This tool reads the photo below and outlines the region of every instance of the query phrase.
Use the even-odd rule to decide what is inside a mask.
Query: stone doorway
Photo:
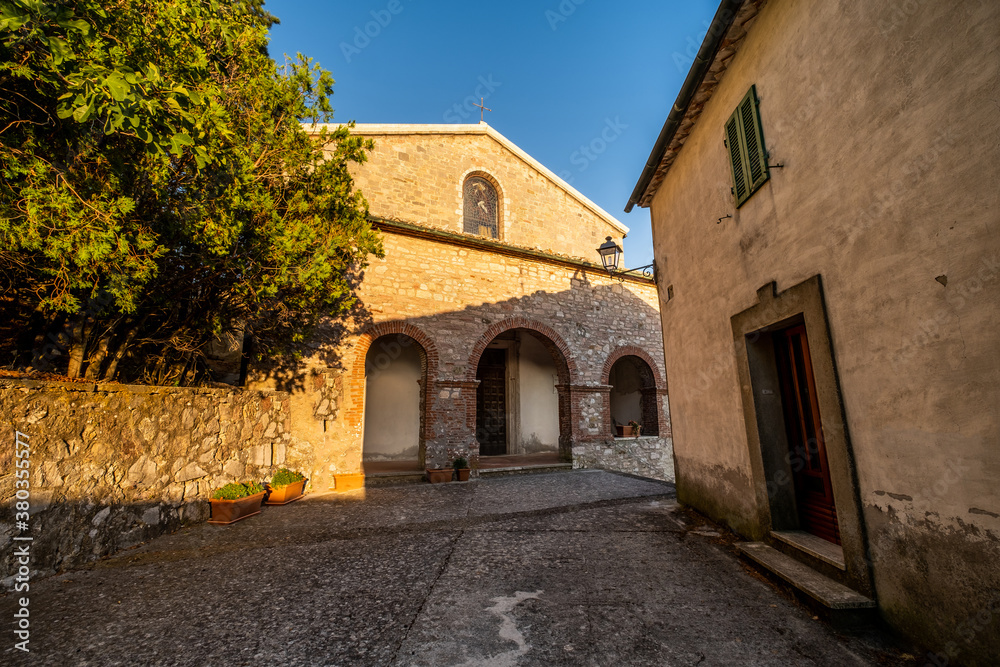
[[[746,527],[751,538],[764,541],[866,596],[874,595],[858,487],[847,429],[820,276],[816,276],[778,293],[774,282],[757,289],[757,304],[731,317],[748,448],[758,515],[756,524]],[[829,492],[824,491],[829,516],[825,521],[825,534],[821,535],[810,513],[801,511],[805,499],[799,492],[803,479],[796,479],[801,469],[811,464],[813,452],[826,474],[817,478],[822,486],[829,484]],[[807,413],[814,425],[801,429],[804,437],[786,426],[801,423]],[[799,366],[796,373],[803,381],[797,385],[788,381],[791,365]],[[819,445],[824,452],[825,462],[818,460]],[[807,352],[809,368],[804,367]]]
[[[488,343],[476,363],[477,394],[476,399],[476,433],[480,456],[506,456],[551,454],[559,456],[562,435],[560,417],[561,411],[559,362],[544,339],[527,329],[513,329],[501,333]]]

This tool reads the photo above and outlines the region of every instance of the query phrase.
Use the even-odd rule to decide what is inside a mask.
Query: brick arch
[[[475,167],[464,172],[461,177],[458,185],[460,194],[464,192],[464,186],[466,181],[472,177],[480,177],[488,181],[497,190],[498,200],[502,202],[503,194],[503,188],[497,178],[491,173],[484,168],[480,167]]]
[[[578,372],[574,357],[562,337],[552,328],[538,321],[520,317],[506,319],[494,324],[487,328],[473,347],[471,351],[466,369],[466,381],[475,381],[479,362],[483,353],[491,341],[504,332],[514,329],[525,329],[541,335],[540,341],[552,355],[559,375],[559,383],[565,385],[572,385],[578,376]]]
[[[419,347],[422,368],[421,379],[420,459],[422,466],[426,451],[426,442],[433,437],[432,408],[434,391],[438,373],[439,355],[435,343],[424,331],[404,321],[391,321],[373,325],[363,331],[354,347],[354,360],[347,380],[351,389],[349,394],[351,398],[346,417],[347,426],[360,436],[363,427],[365,410],[366,364],[366,357],[373,343],[383,336],[401,334],[408,336],[416,342]],[[356,444],[363,456],[363,435]]]
[[[355,356],[352,372],[352,379],[359,379],[363,381],[365,376],[365,359],[372,343],[379,338],[386,335],[399,334],[406,335],[415,340],[421,347],[424,353],[423,357],[425,377],[432,380],[437,379],[439,357],[435,343],[425,332],[413,325],[404,321],[391,321],[376,324],[364,330],[354,348]]]
[[[625,345],[617,348],[610,353],[604,364],[601,377],[602,384],[609,385],[610,372],[615,363],[625,356],[634,356],[639,358],[645,362],[649,367],[653,375],[654,381],[657,389],[663,389],[665,386],[662,375],[655,360],[645,351],[641,348],[631,345]]]
[[[520,317],[506,319],[487,328],[473,347],[471,351],[466,369],[466,381],[473,387],[478,384],[476,377],[481,356],[491,341],[504,332],[514,329],[523,329],[539,335],[535,336],[549,352],[557,369],[559,382],[557,386],[558,398],[559,448],[560,457],[566,461],[572,461],[572,448],[574,433],[573,383],[579,374],[575,360],[562,336],[549,326],[538,321]],[[477,401],[474,396],[466,404],[466,423],[473,431],[476,427]],[[478,456],[478,442],[475,449]]]
[[[604,385],[610,385],[610,374],[612,369],[617,362],[627,357],[635,357],[644,362],[651,374],[654,386],[642,389],[641,406],[643,429],[643,434],[659,436],[665,432],[661,427],[665,426],[664,415],[659,397],[666,394],[666,389],[663,377],[654,359],[644,349],[631,345],[625,345],[617,348],[610,353],[603,367],[601,378]],[[611,389],[609,389],[603,410],[605,425],[613,430],[613,423],[611,411]]]

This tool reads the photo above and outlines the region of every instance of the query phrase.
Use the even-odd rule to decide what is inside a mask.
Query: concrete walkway
[[[672,485],[603,472],[577,471],[498,478],[476,482],[375,488],[355,497],[315,496],[284,507],[266,507],[262,514],[228,527],[197,525],[91,567],[31,583],[31,655],[13,651],[9,632],[0,653],[0,663],[34,665],[499,665],[915,665],[880,631],[842,637],[741,563],[723,533],[675,505]],[[0,600],[5,620],[13,616],[13,599],[10,594]]]

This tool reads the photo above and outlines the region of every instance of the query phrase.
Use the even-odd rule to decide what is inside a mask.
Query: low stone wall
[[[599,468],[611,471],[622,472],[671,482],[675,481],[671,437],[642,436],[635,438],[609,438],[604,441],[589,441],[573,447],[574,468]]]
[[[308,444],[296,445],[291,439],[288,396],[283,392],[38,382],[23,380],[0,380],[0,559],[4,576],[15,572],[13,536],[31,535],[31,570],[44,574],[80,565],[150,539],[187,523],[208,519],[211,491],[231,481],[265,480],[282,464],[309,473],[313,454]],[[29,530],[23,534],[15,523],[15,439],[30,445],[30,503]]]

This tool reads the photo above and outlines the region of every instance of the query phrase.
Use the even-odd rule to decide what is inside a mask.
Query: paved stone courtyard
[[[578,471],[506,477],[465,483],[377,487],[353,496],[313,496],[285,507],[265,507],[262,514],[226,528],[200,524],[83,569],[31,583],[31,655],[16,652],[5,642],[0,663],[34,665],[554,665],[917,665],[881,630],[841,635],[736,559],[728,536],[675,504],[673,485],[604,472]],[[11,618],[14,602],[9,594],[1,599],[5,618]]]

